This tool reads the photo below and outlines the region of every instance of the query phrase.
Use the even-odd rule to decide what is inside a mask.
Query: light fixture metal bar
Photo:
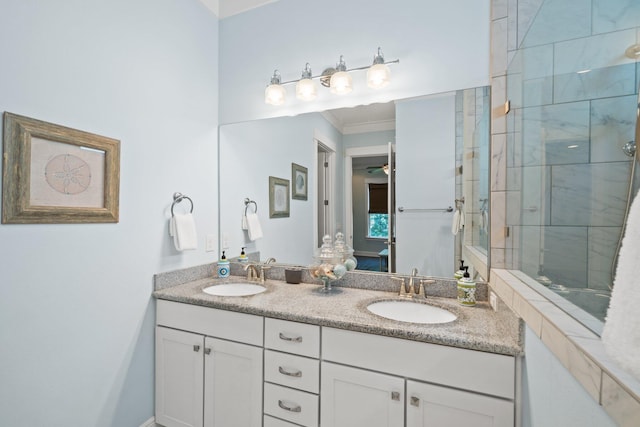
[[[366,66],[359,67],[353,68],[349,68],[346,70],[347,72],[354,71],[364,70],[370,68],[371,64]],[[285,85],[295,83],[302,79],[294,79],[296,80],[291,80],[279,83],[281,84],[279,85]],[[395,64],[400,62],[400,59],[395,59],[397,60],[393,60],[384,62],[384,64]],[[311,76],[310,79],[319,79],[326,76],[322,74],[314,76]]]

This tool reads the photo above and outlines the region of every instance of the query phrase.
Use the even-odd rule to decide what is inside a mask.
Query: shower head
[[[625,154],[630,157],[634,157],[634,156],[636,152],[636,146],[635,141],[629,141],[623,145],[622,149]]]

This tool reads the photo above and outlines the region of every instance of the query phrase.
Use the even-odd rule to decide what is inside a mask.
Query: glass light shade
[[[270,84],[265,91],[265,103],[276,106],[281,105],[285,102],[286,91],[285,91],[284,87],[278,84]]]
[[[390,70],[388,66],[384,64],[374,64],[368,69],[367,74],[367,83],[370,88],[377,89],[383,88],[389,84],[391,75]]]
[[[340,71],[335,73],[331,76],[330,83],[330,89],[332,93],[340,95],[347,94],[352,91],[352,77],[348,72],[344,71]]]
[[[311,101],[317,98],[317,91],[316,86],[312,79],[308,78],[303,78],[297,82],[296,87],[296,97],[301,100],[306,101]]]

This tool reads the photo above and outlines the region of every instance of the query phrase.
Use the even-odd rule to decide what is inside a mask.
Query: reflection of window
[[[367,200],[368,204],[367,211],[368,218],[367,219],[367,237],[372,238],[388,239],[388,218],[387,199],[388,187],[387,183],[367,183]]]

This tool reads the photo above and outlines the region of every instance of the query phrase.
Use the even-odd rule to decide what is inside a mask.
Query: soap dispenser
[[[464,306],[476,306],[476,282],[471,279],[468,270],[469,266],[465,266],[463,276],[457,283],[457,298],[459,303]]]
[[[217,264],[217,270],[219,279],[220,278],[225,278],[229,277],[230,271],[230,262],[226,259],[225,252],[226,251],[222,251],[222,255],[220,259]]]
[[[464,268],[465,268],[464,264],[464,260],[461,259],[460,262],[460,266],[459,270],[454,273],[454,278],[457,280],[459,280],[463,278],[464,272]]]
[[[241,262],[248,262],[248,258],[245,252],[245,247],[242,247],[241,250],[241,252],[238,259]]]

